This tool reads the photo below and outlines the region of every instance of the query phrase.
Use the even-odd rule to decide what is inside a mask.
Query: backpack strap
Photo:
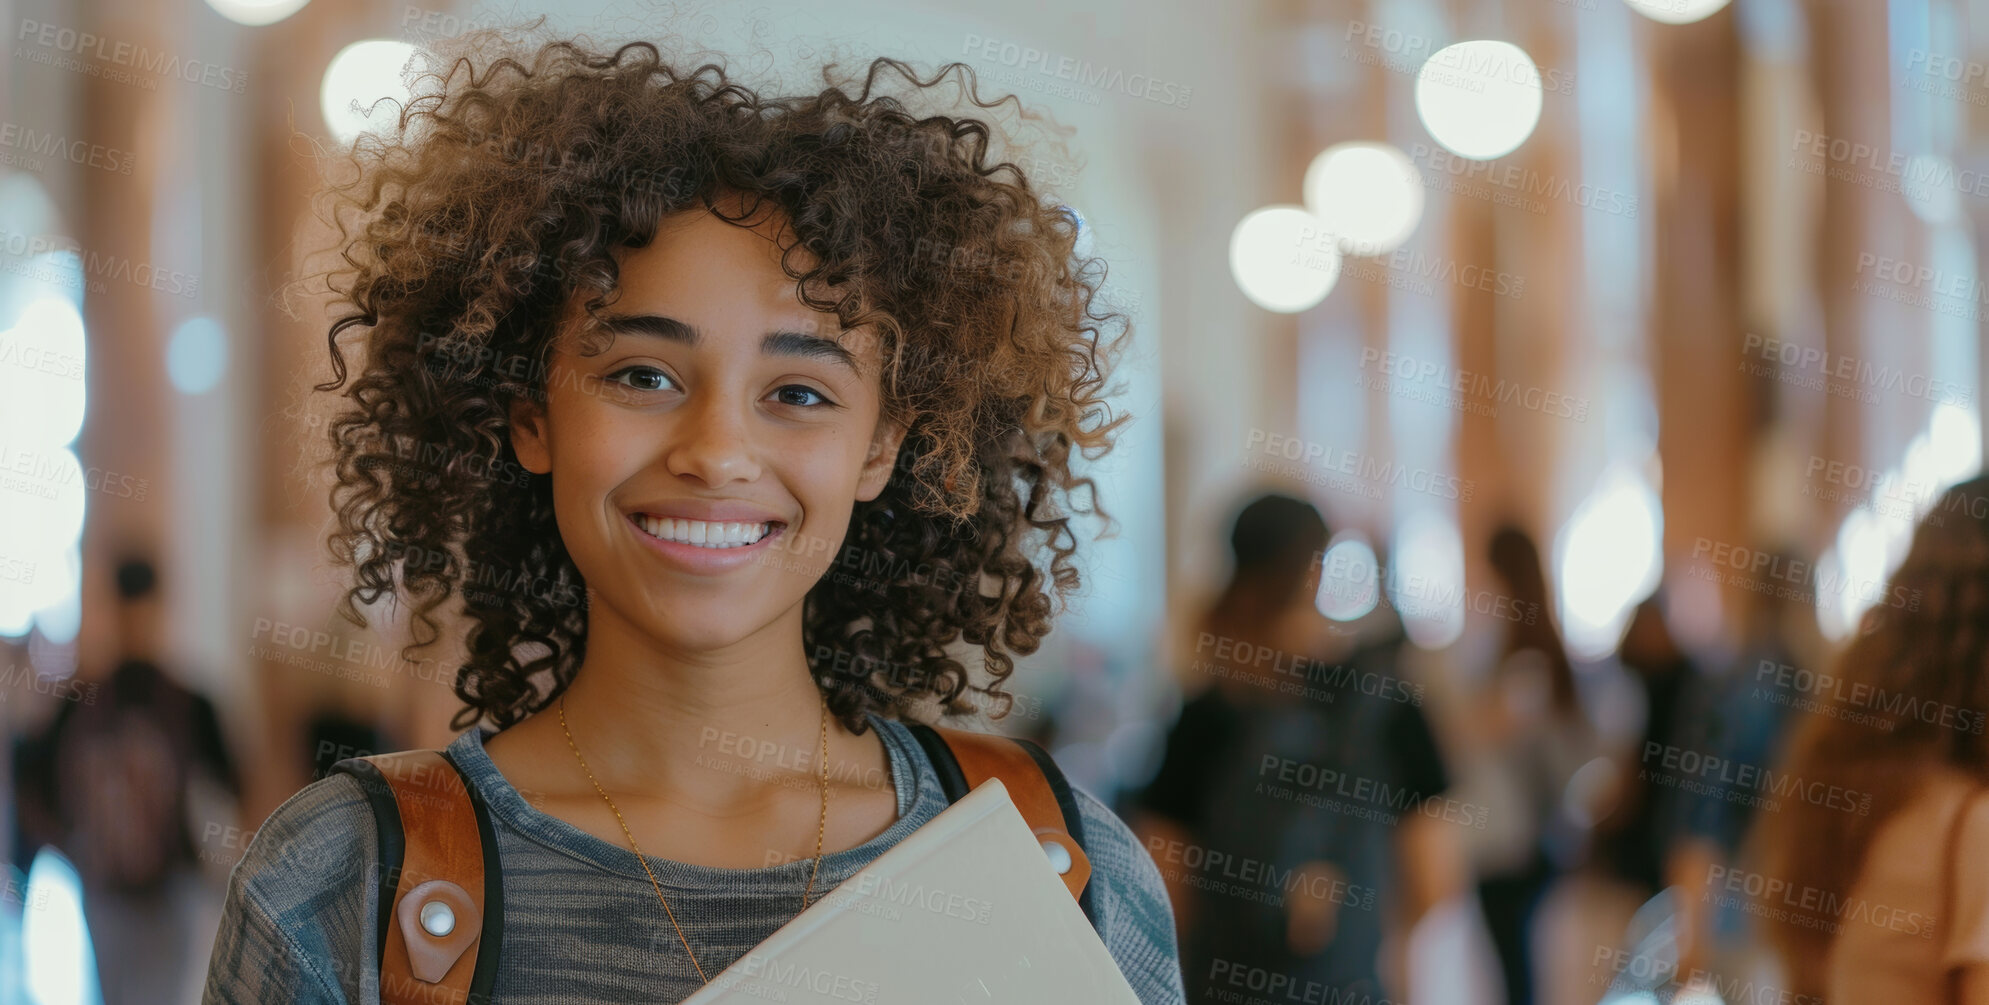
[[[374,809],[380,851],[376,927],[381,1005],[465,1005],[490,1002],[502,938],[501,869],[497,868],[495,832],[485,803],[445,750],[414,750],[341,760],[331,770],[356,777]]]
[[[1081,813],[1069,783],[1051,756],[1033,741],[1022,738],[908,721],[904,722],[934,765],[949,805],[990,777],[998,777],[1020,814],[1055,862],[1060,850],[1069,856],[1069,865],[1060,876],[1095,929],[1098,924],[1089,887],[1091,867],[1083,846],[1084,837]]]

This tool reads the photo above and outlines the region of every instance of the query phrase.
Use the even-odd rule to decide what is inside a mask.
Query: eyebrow
[[[806,332],[782,329],[767,333],[761,340],[761,352],[772,355],[819,359],[843,366],[853,374],[861,372],[856,357],[836,341]],[[660,338],[695,348],[703,338],[703,333],[693,325],[671,317],[649,314],[605,315],[600,317],[601,328],[618,336],[623,334]]]

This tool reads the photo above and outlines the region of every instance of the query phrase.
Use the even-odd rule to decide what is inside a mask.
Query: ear
[[[856,495],[857,501],[871,501],[881,494],[896,466],[900,449],[907,432],[907,426],[880,417],[869,448],[869,452],[860,474]]]
[[[549,421],[543,404],[522,398],[513,401],[509,408],[511,442],[521,467],[535,474],[549,474],[551,469]]]

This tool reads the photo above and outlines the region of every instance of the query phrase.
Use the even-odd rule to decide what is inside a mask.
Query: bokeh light
[[[1956,187],[1957,169],[1950,159],[1937,155],[1919,154],[1908,159],[1900,176],[1899,191],[1913,213],[1925,222],[1937,224],[1958,219],[1961,209],[1960,194]]]
[[[1626,4],[1634,11],[1655,21],[1668,24],[1684,24],[1701,20],[1726,7],[1731,0],[1625,0]]]
[[[350,143],[367,130],[388,132],[395,128],[403,105],[412,96],[402,74],[420,51],[413,45],[395,40],[371,39],[352,43],[337,53],[328,65],[320,88],[321,109],[326,126],[339,143]]]
[[[1944,401],[1935,406],[1926,431],[1925,477],[1944,489],[1967,479],[1982,467],[1981,433],[1975,416],[1970,409],[1951,401]],[[1930,508],[1935,501],[1936,493],[1929,492],[1924,504]],[[1909,450],[1908,459],[1910,464],[1914,456]]]
[[[217,385],[227,369],[228,349],[225,334],[218,323],[211,318],[197,317],[184,322],[173,334],[167,346],[167,360],[169,377],[177,390],[188,395],[203,394]]]
[[[84,377],[85,343],[82,319],[69,299],[44,295],[28,304],[10,329],[0,332],[0,346],[6,347],[9,365],[0,366],[0,429],[5,429],[9,440],[54,445],[66,444],[74,439],[83,421],[86,406]]]
[[[1818,558],[1814,599],[1819,628],[1830,641],[1845,640],[1855,631],[1865,611],[1886,596],[1887,581],[1909,549],[1916,522],[1934,510],[1946,490],[1974,476],[1982,466],[1981,434],[1972,408],[1946,401],[1934,405],[1926,428],[1910,438],[1900,462],[1873,476],[1868,498],[1845,516],[1832,545]]]
[[[1398,148],[1383,142],[1349,142],[1332,145],[1315,157],[1306,171],[1302,188],[1305,205],[1335,237],[1342,254],[1367,256],[1387,254],[1401,246],[1414,232],[1422,217],[1425,196],[1421,174],[1411,159]]]
[[[1819,629],[1831,640],[1846,639],[1855,631],[1865,610],[1881,595],[1893,561],[1896,534],[1887,528],[1889,523],[1904,528],[1903,522],[1889,520],[1870,509],[1861,507],[1851,511],[1840,526],[1834,543],[1819,559],[1814,580]]]
[[[1425,649],[1442,649],[1457,641],[1464,629],[1465,570],[1461,532],[1453,519],[1426,509],[1414,509],[1405,514],[1398,525],[1393,552],[1395,557],[1386,577],[1389,599],[1399,613],[1410,641]]]
[[[217,12],[232,21],[246,26],[257,27],[276,23],[287,18],[305,6],[309,0],[207,0],[208,5]]]
[[[1332,290],[1340,275],[1341,259],[1335,242],[1323,222],[1301,206],[1277,205],[1261,208],[1246,215],[1233,229],[1229,251],[1230,269],[1235,282],[1248,299],[1264,309],[1282,313],[1294,313],[1315,306]]]
[[[1542,79],[1533,60],[1520,47],[1504,41],[1482,39],[1455,43],[1436,52],[1419,70],[1415,87],[1415,102],[1419,118],[1433,139],[1462,158],[1489,160],[1513,151],[1531,135],[1541,116],[1543,97]]]
[[[35,854],[21,903],[32,906],[22,912],[22,956],[25,966],[25,989],[29,1001],[42,1005],[94,1005],[101,1000],[93,947],[85,917],[81,879],[71,862],[52,847],[44,846]]]
[[[1323,615],[1336,621],[1353,621],[1365,616],[1378,605],[1380,598],[1381,572],[1376,554],[1364,535],[1350,531],[1342,534],[1322,555],[1320,580],[1315,595],[1315,607]]]
[[[1614,649],[1634,606],[1656,587],[1661,574],[1661,510],[1656,494],[1629,466],[1617,465],[1606,471],[1591,494],[1575,510],[1556,541],[1560,612],[1570,654],[1587,659],[1599,658]]]
[[[77,549],[85,514],[86,475],[70,445],[78,435],[85,416],[85,332],[75,305],[66,296],[45,294],[28,303],[11,328],[0,332],[0,353],[8,365],[0,365],[0,452],[13,485],[0,493],[0,635],[20,636],[33,627],[36,611],[49,610],[56,616],[58,632],[68,620],[65,611],[81,583]]]

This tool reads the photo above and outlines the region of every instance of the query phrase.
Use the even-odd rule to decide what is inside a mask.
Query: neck
[[[723,648],[693,651],[658,642],[602,606],[590,617],[587,651],[577,675],[563,696],[568,727],[595,778],[610,792],[673,793],[701,802],[726,805],[763,786],[768,775],[818,774],[823,701],[805,660],[800,605],[753,635]],[[831,716],[828,727],[832,771],[839,737],[848,735]],[[753,771],[711,770],[714,760],[753,766]],[[557,708],[548,710],[557,729]]]

